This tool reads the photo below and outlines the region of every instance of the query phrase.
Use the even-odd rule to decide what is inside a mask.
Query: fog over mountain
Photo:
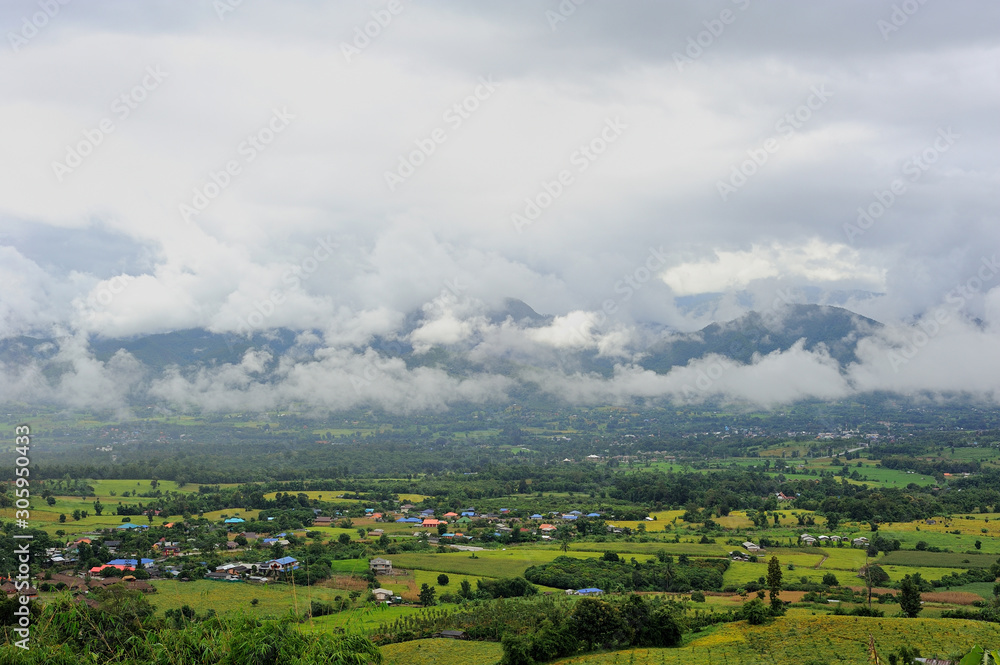
[[[604,2],[407,3],[203,2],[100,0],[62,4],[16,0],[0,5],[3,148],[0,160],[0,401],[128,410],[138,404],[217,411],[298,405],[324,410],[370,404],[401,412],[542,394],[573,403],[729,400],[766,408],[804,398],[834,399],[875,390],[936,399],[958,394],[995,404],[1000,386],[1000,170],[996,151],[1000,6],[990,2],[924,3],[848,0],[833,6],[741,0],[627,4]]]

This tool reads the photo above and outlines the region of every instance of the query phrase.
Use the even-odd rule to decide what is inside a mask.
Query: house
[[[760,551],[762,548],[755,543],[748,541],[741,543],[747,551],[752,553]]]
[[[583,589],[580,589],[575,592],[576,595],[598,595],[603,594],[603,590],[596,588],[587,588]]]
[[[142,593],[153,593],[157,590],[153,586],[144,580],[132,580],[125,583],[126,589],[139,591]]]
[[[326,516],[316,516],[313,520],[313,526],[330,526],[332,523],[332,517]]]
[[[205,579],[220,581],[233,582],[240,581],[239,576],[223,571],[215,571],[205,575]]]
[[[375,528],[377,529],[373,529],[369,532],[369,536],[374,537],[380,537],[384,534],[384,530],[380,528]]]
[[[539,530],[543,532],[551,532],[556,530],[556,527],[551,524],[542,524],[539,526]]]
[[[134,559],[114,559],[108,562],[109,565],[116,566],[123,566],[135,568],[141,563],[143,567],[153,563],[153,559],[146,558],[142,558],[138,560]]]
[[[38,592],[34,587],[29,586],[21,590],[18,590],[17,586],[12,582],[8,580],[0,587],[8,597],[13,596],[26,596],[30,599],[37,598]]]
[[[377,588],[372,591],[374,597],[376,601],[381,602],[391,602],[393,594],[394,593],[390,590],[382,588]]]
[[[288,556],[268,561],[265,565],[266,568],[275,573],[282,572],[288,572],[298,568],[298,563],[296,559],[289,556]]]
[[[369,568],[372,573],[379,575],[392,574],[392,561],[379,557],[369,560]]]
[[[460,515],[457,515],[459,514],[452,511],[448,512],[443,515],[444,518],[456,518]]]
[[[101,564],[103,565],[96,566],[89,569],[89,573],[93,576],[97,575],[98,576],[107,568],[113,568],[124,571],[124,570],[133,571],[136,569],[131,566],[118,565],[106,564]]]
[[[59,584],[71,590],[84,589],[87,587],[80,578],[60,573],[53,573],[48,581],[48,583],[59,588]]]
[[[121,541],[117,540],[109,540],[103,542],[103,547],[107,548],[112,553],[116,552],[121,545]]]
[[[852,547],[865,548],[869,545],[869,540],[865,537],[861,536],[852,540]]]
[[[231,517],[233,518],[228,518],[224,520],[224,524],[228,525],[241,524],[245,523],[244,519],[236,517]]]
[[[425,518],[422,522],[422,527],[435,527],[441,524],[447,524],[447,522],[445,521],[438,520],[434,518]]]
[[[444,630],[432,635],[432,637],[439,638],[454,639],[465,640],[470,639],[465,631],[455,630]]]

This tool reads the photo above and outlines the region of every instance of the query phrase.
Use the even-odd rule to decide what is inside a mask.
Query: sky
[[[312,332],[326,355],[303,365],[288,361],[283,380],[305,370],[317,375],[286,395],[260,397],[262,406],[357,382],[356,367],[389,362],[367,347],[374,337],[401,338],[419,351],[476,341],[475,353],[582,348],[622,359],[621,375],[609,380],[563,373],[548,382],[569,399],[603,400],[676,395],[679,377],[649,376],[633,367],[642,329],[652,326],[684,334],[786,301],[835,304],[889,325],[859,348],[859,366],[829,375],[829,360],[804,351],[776,358],[774,404],[806,395],[838,396],[871,389],[996,391],[1000,285],[998,203],[1000,7],[991,2],[925,0],[806,3],[721,0],[710,2],[509,1],[494,3],[381,1],[357,2],[10,0],[0,6],[0,287],[0,339],[28,335],[62,338],[79,376],[88,362],[87,340],[199,328],[232,335],[281,328]],[[210,375],[201,394],[190,376],[159,377],[162,394],[173,401],[228,392],[236,403],[254,393],[253,357],[235,384]],[[555,321],[540,331],[489,323],[506,298],[518,298]],[[504,396],[505,379],[486,375],[476,387],[442,376],[436,407],[458,399]],[[353,389],[356,398],[401,402],[419,376],[400,368],[371,395]],[[727,373],[725,391],[752,395],[756,365]],[[929,337],[904,364],[890,355],[922,331]],[[132,365],[127,357],[116,368],[96,363],[104,378]]]

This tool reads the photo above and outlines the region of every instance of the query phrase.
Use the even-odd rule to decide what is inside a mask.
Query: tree
[[[562,525],[557,528],[556,535],[557,539],[560,543],[560,549],[565,553],[569,548],[569,544],[572,539],[573,535],[568,525]]]
[[[55,497],[51,496],[49,496],[45,499],[48,506],[51,506],[55,505],[56,501]]]
[[[436,590],[428,585],[427,583],[423,583],[419,593],[419,599],[421,604],[425,606],[433,605],[435,601]]]
[[[467,579],[463,579],[460,584],[459,594],[462,598],[469,599],[472,597],[471,585]]]
[[[742,618],[752,625],[761,625],[766,621],[768,613],[766,608],[760,599],[754,599],[749,602],[744,604],[741,611]]]
[[[831,512],[827,514],[826,518],[827,522],[827,529],[832,531],[837,529],[839,525],[841,518],[838,513]]]
[[[101,516],[104,508],[103,503],[102,505],[99,499],[93,504],[95,514],[98,516]]]
[[[438,585],[445,586],[449,584],[449,577],[443,573],[438,575],[437,580]]]
[[[624,628],[621,616],[609,603],[594,598],[584,597],[575,606],[569,618],[572,630],[576,637],[587,644],[588,650],[592,650],[595,644],[604,646],[614,644],[616,634]]]
[[[64,514],[60,514],[59,517],[59,522],[61,523],[65,523],[67,519],[67,516]]]
[[[340,533],[338,536],[338,543],[341,545],[346,546],[350,544],[351,540],[350,535],[346,533]]]
[[[974,544],[975,548],[979,551],[982,547],[982,541],[977,539]]]
[[[72,516],[75,521],[79,521],[82,515],[81,510],[77,509],[73,511]]]
[[[776,556],[772,556],[769,561],[766,581],[769,588],[769,597],[772,610],[776,612],[780,610],[782,606],[781,601],[779,597],[782,585],[782,573],[779,561]]]
[[[827,586],[839,586],[839,582],[836,576],[832,573],[825,573],[822,579],[822,583]]]
[[[920,573],[912,575],[906,574],[900,584],[900,592],[899,601],[902,612],[909,618],[916,618],[922,609],[921,603],[920,588],[921,584]]]

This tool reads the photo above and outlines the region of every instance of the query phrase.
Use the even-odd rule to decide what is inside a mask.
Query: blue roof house
[[[276,573],[279,572],[285,572],[297,569],[298,567],[298,561],[293,557],[287,556],[279,559],[271,560],[265,564],[269,570]]]

